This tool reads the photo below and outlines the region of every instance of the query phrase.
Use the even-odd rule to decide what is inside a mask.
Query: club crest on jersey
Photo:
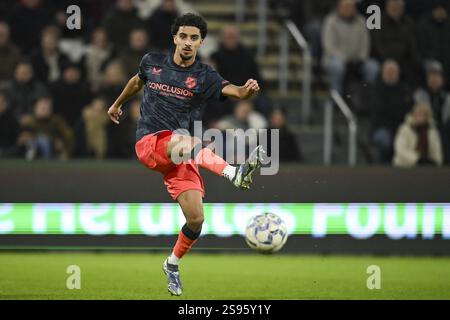
[[[161,74],[162,68],[157,68],[153,67],[152,72],[152,74],[159,76]]]
[[[192,77],[188,77],[185,82],[186,86],[190,89],[192,89],[196,87],[197,86],[197,82],[196,78]]]

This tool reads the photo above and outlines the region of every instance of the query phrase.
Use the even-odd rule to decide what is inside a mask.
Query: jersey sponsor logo
[[[180,97],[193,97],[194,93],[186,89],[172,86],[165,84],[153,82],[149,82],[148,85],[149,88],[155,90],[161,91],[161,92],[173,95]]]
[[[159,76],[161,74],[162,68],[157,68],[153,67],[152,72],[153,75],[155,75]]]
[[[188,77],[185,82],[186,86],[190,89],[192,89],[196,87],[197,83],[197,82],[196,78],[192,77]]]

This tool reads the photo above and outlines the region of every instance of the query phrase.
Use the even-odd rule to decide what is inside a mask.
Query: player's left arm
[[[231,84],[226,85],[222,90],[222,95],[225,96],[234,98],[239,99],[248,99],[256,95],[259,91],[260,90],[259,85],[257,81],[253,79],[248,79],[244,86],[238,86]]]

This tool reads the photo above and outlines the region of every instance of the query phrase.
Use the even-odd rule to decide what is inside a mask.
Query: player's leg
[[[179,263],[181,258],[188,252],[189,252],[197,240],[200,234],[204,218],[203,213],[202,192],[198,190],[188,190],[183,192],[178,196],[177,200],[186,219],[186,224],[184,225],[179,233],[177,241],[171,254],[164,263],[163,269],[168,278],[168,291],[174,295],[181,295],[183,289],[179,273]]]
[[[237,187],[245,189],[249,189],[251,181],[251,176],[254,170],[260,167],[262,162],[262,156],[265,153],[261,145],[254,149],[245,163],[236,167],[229,164],[222,158],[216,154],[209,148],[203,148],[201,140],[195,137],[174,134],[167,146],[168,157],[176,164],[192,159],[195,163],[201,167],[226,178],[232,182]]]
[[[178,164],[192,159],[198,165],[218,175],[223,175],[227,173],[227,171],[234,173],[235,167],[230,166],[224,159],[217,155],[210,149],[206,148],[202,148],[202,141],[196,137],[173,134],[171,139],[167,146],[168,148],[168,155],[172,162]]]
[[[177,199],[178,202],[186,219],[186,223],[181,230],[176,244],[174,248],[173,255],[169,258],[169,262],[177,264],[182,257],[192,248],[200,234],[204,218],[203,212],[202,193],[198,190],[187,190],[179,195]]]

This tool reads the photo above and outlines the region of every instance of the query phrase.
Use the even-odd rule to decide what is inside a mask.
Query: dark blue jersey
[[[192,132],[194,121],[200,121],[207,101],[211,99],[222,99],[222,88],[230,83],[225,80],[211,67],[196,60],[191,66],[185,68],[177,65],[173,60],[173,54],[166,54],[148,53],[143,58],[140,64],[138,76],[145,82],[144,93],[136,135],[137,140],[148,134],[164,130],[170,130],[185,129]]]

